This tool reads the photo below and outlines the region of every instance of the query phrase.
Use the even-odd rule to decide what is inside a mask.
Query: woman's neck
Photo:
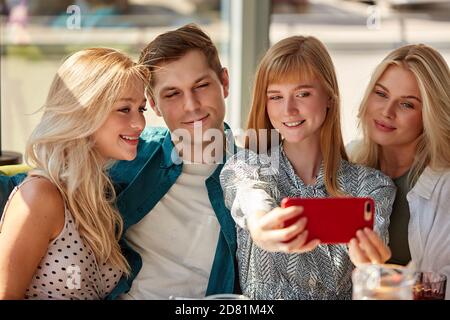
[[[395,179],[403,175],[410,170],[413,163],[417,145],[416,144],[412,144],[408,146],[403,146],[381,147],[380,152],[379,162],[381,171],[390,177]]]
[[[283,144],[283,148],[286,155],[293,167],[295,172],[302,180],[306,185],[314,184],[316,181],[317,175],[321,165],[322,159],[322,154],[320,144],[320,137],[308,139],[299,143],[290,143],[285,141]]]

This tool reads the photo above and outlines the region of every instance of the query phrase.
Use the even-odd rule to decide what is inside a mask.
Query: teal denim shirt
[[[5,206],[8,199],[9,195],[17,185],[18,185],[26,178],[27,174],[22,173],[12,176],[6,176],[2,174],[0,174],[0,218],[1,218]]]
[[[166,128],[148,128],[142,133],[138,147],[138,155],[134,161],[120,161],[112,168],[110,174],[114,182],[118,194],[117,205],[124,221],[124,234],[129,227],[137,223],[154,208],[156,204],[160,201],[176,181],[182,171],[182,164],[177,164],[179,159],[172,157],[173,144],[170,133]],[[206,293],[206,295],[239,292],[237,275],[237,263],[235,258],[236,248],[236,232],[234,220],[225,205],[219,177],[227,156],[225,151],[223,161],[206,181],[207,191],[212,207],[215,212],[221,228]],[[122,249],[131,267],[131,274],[129,278],[123,277],[108,297],[108,299],[115,299],[121,294],[127,292],[131,287],[132,282],[142,267],[142,260],[139,254],[130,248],[123,237],[121,244]],[[227,141],[232,137],[231,131],[226,125]],[[231,153],[237,152],[233,141]]]

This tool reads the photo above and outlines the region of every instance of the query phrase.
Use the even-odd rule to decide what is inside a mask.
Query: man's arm
[[[4,207],[7,201],[10,194],[14,188],[14,187],[18,185],[26,178],[27,174],[23,173],[12,176],[8,176],[1,174],[0,175],[0,217],[2,216],[4,209]]]

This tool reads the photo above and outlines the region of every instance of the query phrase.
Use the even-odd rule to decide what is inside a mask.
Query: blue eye
[[[402,102],[404,103],[400,103],[400,106],[408,109],[414,109],[414,105],[408,102]]]
[[[278,100],[282,99],[282,96],[269,96],[269,100]]]

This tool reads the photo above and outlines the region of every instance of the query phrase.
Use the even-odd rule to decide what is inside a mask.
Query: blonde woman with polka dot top
[[[106,173],[114,160],[132,160],[136,157],[138,139],[145,125],[144,115],[145,105],[144,85],[148,79],[146,68],[131,61],[129,57],[113,49],[103,48],[92,48],[77,52],[66,59],[55,76],[43,110],[42,118],[29,139],[26,154],[27,163],[34,168],[22,183],[11,193],[0,222],[0,299],[103,299],[108,295],[122,276],[129,274],[129,266],[120,249],[118,242],[121,236],[123,223],[117,210],[113,205],[115,198],[113,186]]]

